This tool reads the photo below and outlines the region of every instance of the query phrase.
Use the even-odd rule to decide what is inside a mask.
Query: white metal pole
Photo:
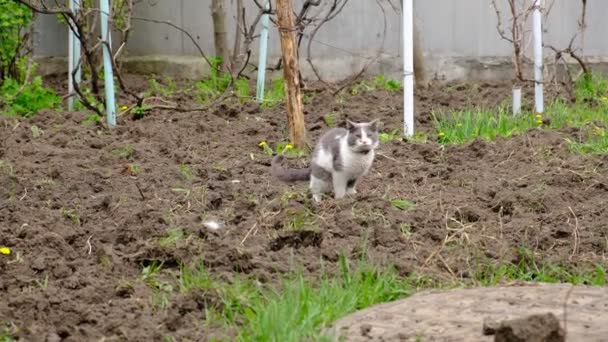
[[[74,97],[76,96],[74,93],[75,86],[74,85],[74,81],[79,85],[81,81],[80,61],[81,51],[80,41],[70,27],[68,27],[68,62],[69,66],[68,77],[68,91],[70,96],[68,99],[68,107],[69,111],[74,111]],[[80,0],[70,0],[69,7],[73,14],[77,14],[80,9]],[[72,75],[72,74],[76,68],[75,81]],[[72,22],[72,27],[76,27]]]
[[[404,136],[413,136],[414,132],[414,76],[413,53],[413,0],[403,0],[402,17],[403,15],[403,46],[404,80],[403,84],[404,96]]]
[[[537,113],[543,113],[544,109],[543,88],[543,54],[542,31],[542,22],[541,7],[543,2],[540,0],[536,0],[533,15],[533,25],[534,47],[534,66],[535,88],[535,109]]]
[[[521,110],[521,87],[514,87],[513,90],[513,97],[512,101],[513,101],[512,107],[513,116],[520,114]]]

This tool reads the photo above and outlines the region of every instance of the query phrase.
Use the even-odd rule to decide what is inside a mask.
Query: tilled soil
[[[352,259],[365,254],[379,263],[393,264],[404,277],[414,272],[445,280],[469,278],[478,263],[518,261],[521,246],[536,252],[537,262],[554,262],[578,269],[599,263],[605,265],[608,240],[606,202],[608,193],[607,158],[571,155],[565,140],[571,133],[536,131],[492,143],[477,141],[461,146],[442,146],[434,142],[416,143],[397,140],[382,145],[371,173],[359,186],[356,197],[338,201],[328,199],[318,206],[312,205],[304,183],[287,186],[269,176],[269,158],[258,145],[262,140],[271,145],[285,139],[286,117],[283,106],[265,110],[252,103],[227,103],[205,112],[185,113],[155,111],[139,121],[121,116],[118,128],[110,132],[97,124],[85,125],[86,114],[45,111],[29,121],[0,118],[0,245],[12,248],[12,255],[0,255],[0,322],[18,327],[17,335],[28,341],[159,340],[168,334],[182,340],[206,340],[213,332],[200,324],[206,301],[191,295],[177,295],[166,310],[158,310],[151,301],[153,290],[137,279],[143,267],[153,261],[164,262],[165,268],[177,268],[180,263],[202,262],[215,277],[229,280],[237,273],[274,285],[283,274],[301,265],[311,277],[321,274],[321,265],[337,261],[341,251]],[[310,91],[305,120],[312,143],[327,127],[322,117],[331,112],[339,113],[339,125],[346,118],[357,121],[380,117],[386,131],[401,127],[402,94],[382,91],[362,92],[356,95],[332,96],[330,92]],[[473,105],[496,105],[507,100],[511,90],[507,85],[452,85],[417,92],[418,129],[432,133],[431,110],[460,109]],[[182,228],[186,236],[170,247],[158,242],[172,228]],[[226,226],[218,231],[205,228],[202,222],[211,219],[223,222]],[[390,204],[393,199],[410,201],[414,206],[403,211]],[[32,135],[34,125],[43,131],[37,138]],[[291,165],[305,165],[304,158]]]

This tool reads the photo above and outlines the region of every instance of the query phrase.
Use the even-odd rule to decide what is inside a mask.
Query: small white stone
[[[224,226],[224,224],[218,221],[213,219],[210,219],[205,221],[204,220],[203,225],[204,227],[211,231],[217,231],[223,228]]]

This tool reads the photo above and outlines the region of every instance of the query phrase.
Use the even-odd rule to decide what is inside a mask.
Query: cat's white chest
[[[360,176],[366,174],[370,168],[372,164],[374,157],[374,152],[373,150],[365,154],[355,153],[347,148],[342,148],[342,156],[343,170],[353,176]]]

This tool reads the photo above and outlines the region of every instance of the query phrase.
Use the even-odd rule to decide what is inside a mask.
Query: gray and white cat
[[[360,178],[369,172],[375,156],[375,150],[379,144],[378,119],[369,122],[357,123],[347,120],[346,128],[333,128],[322,135],[313,152],[310,167],[303,169],[284,169],[281,164],[283,157],[279,155],[273,158],[271,171],[274,176],[285,182],[305,181],[310,180],[310,188],[313,198],[318,203],[321,199],[323,194],[333,188],[335,199],[343,198],[346,194],[351,195],[356,193],[355,187]]]

